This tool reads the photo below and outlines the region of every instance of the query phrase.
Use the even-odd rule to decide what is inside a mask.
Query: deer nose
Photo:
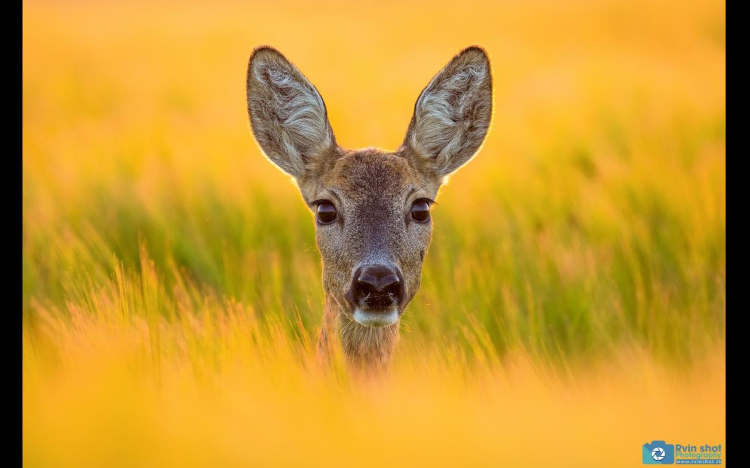
[[[375,267],[364,270],[357,280],[360,287],[366,292],[371,292],[376,293],[389,291],[397,288],[400,283],[398,276],[393,272],[384,267]]]
[[[383,265],[371,265],[358,269],[355,273],[349,290],[346,294],[346,298],[355,306],[379,309],[385,309],[401,303],[404,296],[404,284],[398,271],[394,268]]]

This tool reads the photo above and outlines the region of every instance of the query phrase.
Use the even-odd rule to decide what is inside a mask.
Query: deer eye
[[[414,220],[420,223],[426,223],[430,218],[430,201],[425,199],[419,199],[414,202],[411,211],[411,215]]]
[[[321,201],[317,203],[316,210],[316,218],[318,222],[323,225],[332,223],[336,218],[336,210],[334,206],[331,202],[327,201]]]

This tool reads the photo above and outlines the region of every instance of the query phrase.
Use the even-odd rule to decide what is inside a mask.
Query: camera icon
[[[668,444],[664,441],[657,440],[643,445],[642,454],[642,464],[674,464],[674,444]]]

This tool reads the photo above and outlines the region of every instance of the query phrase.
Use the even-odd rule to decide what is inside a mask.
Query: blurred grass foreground
[[[116,2],[24,0],[23,31],[23,455],[26,466],[640,466],[641,444],[657,439],[683,443],[725,443],[725,7],[721,1],[534,0],[527,2],[239,2]],[[495,119],[483,151],[442,189],[421,289],[404,317],[403,332],[390,375],[380,381],[356,381],[340,366],[323,373],[311,365],[324,299],[312,218],[293,184],[261,156],[250,134],[245,105],[245,69],[252,47],[269,43],[284,52],[311,80],[325,98],[331,123],[341,146],[396,148],[403,138],[419,91],[454,53],[477,42],[491,54],[495,87]]]

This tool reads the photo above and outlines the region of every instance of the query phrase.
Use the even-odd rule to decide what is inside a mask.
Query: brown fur
[[[420,286],[423,260],[431,238],[432,222],[418,223],[411,219],[411,206],[418,199],[435,199],[444,178],[470,160],[482,145],[492,117],[492,85],[489,61],[485,52],[479,46],[465,49],[434,77],[419,97],[404,143],[395,153],[378,149],[344,150],[336,144],[323,101],[314,86],[279,52],[269,47],[255,49],[249,63],[247,83],[248,109],[253,132],[263,152],[273,163],[294,177],[306,203],[314,210],[315,200],[329,200],[335,207],[338,216],[333,223],[316,227],[316,242],[323,260],[323,284],[327,299],[318,351],[325,358],[339,342],[348,362],[359,369],[382,369],[388,366],[398,338],[398,322],[379,328],[362,325],[353,319],[354,307],[344,296],[353,281],[353,272],[363,264],[392,264],[402,272],[406,298],[398,308],[399,318]]]

